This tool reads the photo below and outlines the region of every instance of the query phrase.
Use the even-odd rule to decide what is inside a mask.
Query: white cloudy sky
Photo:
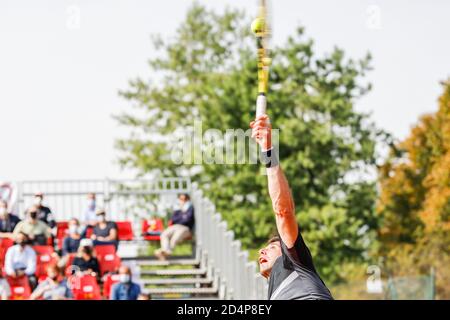
[[[130,106],[116,92],[127,87],[127,80],[138,75],[148,76],[146,62],[151,53],[150,34],[159,33],[166,37],[172,35],[192,2],[188,0],[168,0],[162,1],[133,0],[0,0],[0,125],[1,135],[0,180],[87,178],[122,177],[130,174],[120,171],[115,161],[117,154],[112,143],[121,133],[111,116]],[[274,41],[280,45],[299,23],[305,25],[307,34],[315,40],[317,51],[321,53],[331,50],[335,44],[344,49],[349,56],[359,58],[369,51],[373,54],[374,71],[369,76],[375,90],[357,104],[358,110],[371,112],[376,123],[399,138],[404,137],[421,114],[436,110],[436,100],[441,91],[439,81],[450,77],[450,18],[450,1],[442,0],[277,0],[272,3],[274,26]],[[256,0],[199,0],[209,7],[221,10],[227,5],[246,9],[250,14],[256,10]],[[76,9],[80,12],[79,28],[71,28]]]

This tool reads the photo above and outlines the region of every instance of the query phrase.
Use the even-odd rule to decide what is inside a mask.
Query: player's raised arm
[[[273,151],[271,141],[271,128],[270,121],[267,115],[263,115],[256,118],[250,125],[252,129],[252,136],[260,146],[262,152],[267,164],[268,188],[276,218],[277,229],[281,239],[288,248],[292,248],[297,240],[298,234],[298,225],[295,216],[295,208],[288,182],[283,172]]]

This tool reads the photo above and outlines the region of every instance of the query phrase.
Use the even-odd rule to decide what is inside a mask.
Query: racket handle
[[[264,114],[266,114],[267,100],[265,95],[263,94],[259,94],[257,98],[256,105],[256,117],[258,117]]]

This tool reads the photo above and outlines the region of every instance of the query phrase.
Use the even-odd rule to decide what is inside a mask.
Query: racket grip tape
[[[259,94],[257,98],[256,105],[256,117],[258,117],[264,114],[266,114],[267,102],[266,96],[263,94]]]

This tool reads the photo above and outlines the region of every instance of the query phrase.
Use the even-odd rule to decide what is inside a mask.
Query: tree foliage
[[[249,31],[250,21],[243,12],[231,10],[218,14],[194,3],[172,39],[166,41],[156,37],[154,43],[160,54],[149,61],[151,72],[150,80],[134,79],[121,95],[134,105],[135,111],[128,110],[116,117],[119,123],[131,129],[130,137],[116,142],[121,153],[120,162],[125,167],[137,169],[139,174],[188,175],[200,184],[246,247],[253,248],[260,246],[276,228],[267,189],[266,177],[260,174],[260,166],[255,164],[178,164],[171,161],[170,153],[174,146],[173,137],[182,128],[192,126],[195,120],[201,120],[204,130],[213,128],[223,132],[230,128],[246,130],[254,115],[257,67],[254,40]],[[373,242],[373,232],[377,227],[378,221],[374,211],[375,191],[374,183],[361,178],[376,165],[376,141],[385,138],[385,134],[376,128],[366,115],[354,111],[354,102],[371,89],[363,79],[370,68],[370,55],[358,61],[346,58],[342,50],[334,48],[331,53],[318,57],[313,48],[313,41],[305,38],[303,29],[299,27],[281,48],[274,48],[270,80],[268,113],[271,117],[273,127],[280,129],[279,155],[293,192],[298,218],[305,236],[317,257],[319,270],[329,280],[338,280],[338,267],[343,262],[364,260],[368,249]]]
[[[393,146],[390,157],[380,170],[380,183],[381,191],[377,209],[382,219],[379,235],[381,247],[380,253],[385,259],[385,266],[392,275],[399,276],[408,276],[428,273],[432,267],[436,270],[436,278],[437,298],[449,299],[450,295],[448,284],[450,280],[450,274],[448,266],[450,262],[450,240],[449,236],[450,222],[450,82],[443,83],[444,91],[439,100],[439,107],[436,113],[424,115],[405,140]]]
[[[378,211],[384,220],[380,235],[384,245],[387,249],[400,243],[413,243],[425,233],[443,230],[449,230],[450,226],[450,92],[450,83],[445,83],[444,92],[439,101],[439,108],[436,113],[424,115],[412,130],[408,138],[394,146],[389,160],[380,170],[380,179],[381,193],[378,205]]]

